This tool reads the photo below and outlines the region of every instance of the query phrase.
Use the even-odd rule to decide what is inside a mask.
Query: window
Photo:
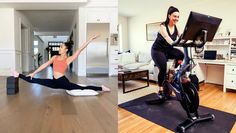
[[[34,55],[37,54],[38,54],[38,41],[36,39],[34,42]]]
[[[34,48],[34,55],[38,54],[38,48]]]
[[[34,41],[34,46],[38,46],[38,41]]]

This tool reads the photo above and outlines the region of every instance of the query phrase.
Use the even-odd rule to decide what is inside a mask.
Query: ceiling
[[[34,30],[38,32],[69,32],[70,29],[73,21],[74,15],[75,17],[76,10],[28,10],[24,11],[20,11],[21,13],[25,15],[32,24],[34,26]]]
[[[77,0],[79,1],[77,2],[61,2],[57,3],[53,2],[49,3],[50,2],[44,3],[0,3],[0,8],[13,8],[18,11],[25,15],[28,20],[30,21],[34,28],[34,31],[38,33],[40,32],[47,33],[53,32],[54,33],[59,33],[59,35],[61,31],[62,34],[70,31],[74,17],[77,11],[79,6],[82,6],[87,3],[82,2],[78,2],[81,1],[85,1],[83,0]]]
[[[213,0],[200,0],[202,1],[194,0],[119,0],[118,7],[119,15],[124,16],[130,17],[137,16],[143,13],[144,11],[147,12],[150,10],[150,12],[154,10],[152,9],[158,9],[162,10],[165,9],[165,13],[167,11],[168,7],[172,5],[178,7],[182,7],[182,8],[186,7],[191,8],[192,5],[196,5],[196,3],[201,3],[208,4],[212,3]],[[144,13],[143,15],[145,15]]]
[[[29,3],[24,2],[12,3],[13,2],[9,3],[1,3],[0,1],[0,8],[13,8],[17,10],[65,10],[78,9],[79,6],[85,5],[85,3],[81,2],[56,2],[58,3],[54,2],[49,2],[41,3],[43,2],[38,3],[34,2],[35,3],[30,2],[32,3],[27,2]]]
[[[140,14],[145,10],[145,11],[147,10],[151,10],[153,8],[159,8],[161,6],[165,6],[163,5],[169,4],[170,0],[119,0],[118,7],[119,15],[130,17],[136,16]]]

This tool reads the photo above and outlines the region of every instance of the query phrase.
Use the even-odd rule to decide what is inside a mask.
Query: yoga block
[[[19,92],[19,81],[18,83],[19,78],[16,78],[12,76],[8,77],[7,78],[7,86],[6,84],[7,90],[7,95],[11,95],[16,94]]]

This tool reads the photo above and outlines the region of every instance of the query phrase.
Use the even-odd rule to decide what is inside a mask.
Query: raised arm
[[[71,56],[67,58],[67,65],[68,65],[76,59],[83,50],[87,47],[89,43],[93,41],[95,39],[99,37],[99,35],[94,35],[96,36],[91,37],[89,40],[84,43],[83,44],[79,49],[77,49],[75,53]]]
[[[50,60],[43,64],[36,70],[32,73],[26,76],[30,76],[31,78],[32,79],[35,74],[41,71],[51,64],[52,64],[55,58],[56,58],[56,54],[55,56],[53,56]]]

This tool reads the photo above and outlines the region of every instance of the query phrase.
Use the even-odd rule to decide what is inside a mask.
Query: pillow
[[[99,94],[99,93],[93,90],[88,90],[90,89],[81,90],[78,89],[74,90],[66,90],[67,94],[68,94],[72,96],[94,96]]]
[[[151,59],[151,54],[149,53],[142,53],[140,52],[138,56],[138,62],[145,63],[146,63],[150,62],[152,58]]]
[[[150,64],[154,66],[155,64],[153,60],[151,60]]]
[[[148,65],[148,63],[134,63],[132,64],[128,64],[123,66],[124,68],[132,70],[137,69],[138,69],[143,66]]]
[[[119,57],[118,56],[119,60],[119,65],[123,65],[135,63],[136,62],[135,58],[135,54],[133,53],[125,53],[118,55]]]
[[[149,64],[139,67],[139,69],[145,70],[149,70],[149,73],[153,73],[154,65],[153,66],[150,62]]]

